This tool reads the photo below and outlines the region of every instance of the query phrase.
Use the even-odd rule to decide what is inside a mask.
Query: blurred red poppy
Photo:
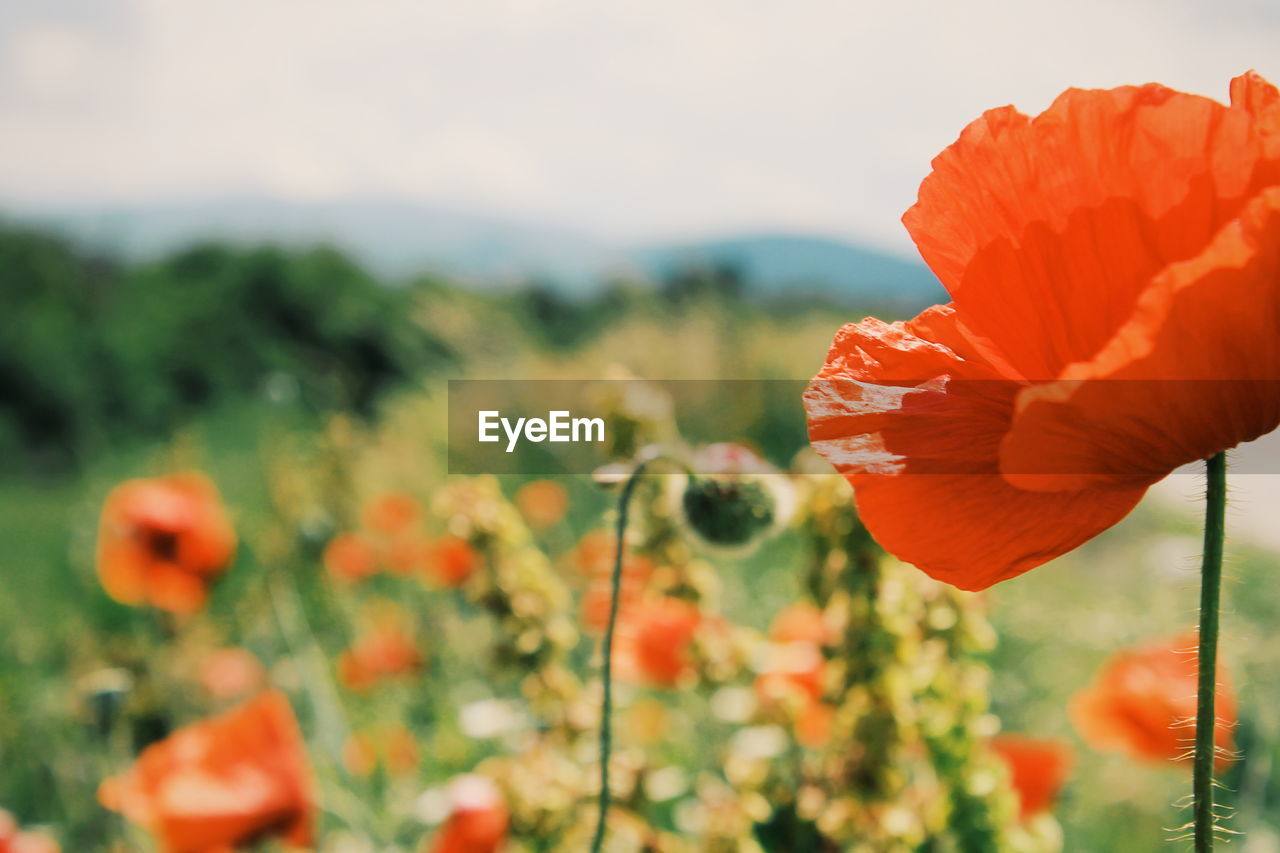
[[[515,505],[528,524],[535,529],[547,529],[553,527],[563,519],[568,509],[568,494],[561,484],[551,480],[535,480],[520,487],[514,497]]]
[[[1083,738],[1096,749],[1123,752],[1133,757],[1158,763],[1179,759],[1190,753],[1194,738],[1198,665],[1195,654],[1196,638],[1192,634],[1167,642],[1151,644],[1118,653],[1105,664],[1092,686],[1076,694],[1071,705],[1072,719]],[[1219,663],[1215,737],[1219,766],[1228,763],[1237,711],[1235,699],[1223,669]]]
[[[421,517],[422,512],[421,505],[414,496],[401,492],[387,492],[368,502],[363,508],[362,517],[365,526],[369,529],[385,535],[398,535],[413,527]]]
[[[1037,814],[1050,811],[1058,793],[1064,785],[1074,760],[1074,754],[1069,744],[1060,740],[1036,738],[1015,734],[1004,734],[991,739],[991,748],[1008,766],[1012,788],[1018,797],[1020,818],[1025,820]]]
[[[236,646],[212,651],[205,659],[200,667],[199,676],[200,683],[213,698],[222,700],[241,697],[255,692],[265,686],[266,674],[260,661],[248,650]]]
[[[620,678],[663,688],[675,686],[694,669],[689,651],[691,642],[702,621],[698,608],[690,602],[670,597],[639,601],[628,609],[625,620],[619,619],[614,649],[615,660]]]
[[[278,691],[268,691],[221,715],[188,725],[143,751],[131,769],[102,783],[98,793],[102,804],[149,830],[167,853],[218,853],[271,836],[297,846],[311,845],[314,810],[311,775],[300,732],[287,699]]]
[[[1280,93],[1252,72],[1231,82],[1232,107],[1153,84],[1109,90],[1068,90],[1034,120],[1009,107],[988,111],[937,158],[904,222],[924,258],[953,298],[907,322],[888,324],[872,319],[843,327],[805,397],[812,444],[853,484],[862,521],[886,550],[963,589],[983,589],[1069,551],[1122,519],[1152,484],[1179,466],[1271,431],[1280,421],[1280,325],[1267,306],[1280,302]]]
[[[796,602],[785,608],[776,615],[770,627],[769,635],[775,642],[784,643],[800,642],[810,644],[820,648],[835,642],[836,637],[822,610],[807,602]]]
[[[424,565],[427,576],[440,585],[453,587],[462,586],[481,565],[480,555],[467,540],[451,535],[444,535],[425,546],[424,557]]]
[[[357,639],[338,659],[338,675],[342,684],[351,690],[367,690],[388,679],[413,674],[420,670],[424,663],[424,657],[411,638],[396,624],[384,624]]]
[[[607,623],[611,606],[612,590],[612,562],[590,580],[582,602],[582,619],[588,629],[595,632],[603,631]],[[619,591],[619,619],[625,618],[624,613],[642,598],[647,588],[654,569],[652,562],[642,556],[626,556],[623,563]]]
[[[133,479],[116,486],[106,498],[100,520],[96,559],[98,576],[109,596],[125,604],[148,604],[177,613],[189,613],[200,609],[206,601],[208,585],[227,568],[234,557],[238,541],[215,485],[201,473],[187,472],[149,479]]]
[[[0,853],[61,853],[61,848],[50,835],[38,830],[22,831],[14,818],[4,810],[0,810]]]
[[[396,724],[388,728],[384,734],[384,747],[387,770],[393,775],[407,775],[417,771],[420,761],[420,752],[418,740],[410,730],[402,725]]]
[[[343,744],[341,755],[343,766],[349,774],[359,777],[367,777],[375,771],[378,763],[378,754],[376,741],[371,735],[365,732],[356,731],[348,735]]]
[[[755,692],[762,704],[782,707],[792,716],[797,738],[806,746],[821,746],[829,737],[835,709],[822,702],[828,664],[822,648],[836,639],[821,610],[811,604],[798,602],[779,612],[772,623],[769,634],[772,641],[765,663],[755,681]]]
[[[475,775],[467,775],[455,779],[450,786],[451,813],[426,850],[430,853],[496,853],[503,845],[508,834],[509,813],[497,786],[488,778]]]
[[[356,582],[372,575],[377,571],[378,556],[375,546],[366,536],[356,533],[338,533],[329,540],[324,550],[322,558],[324,566],[331,576],[337,580],[346,583]]]

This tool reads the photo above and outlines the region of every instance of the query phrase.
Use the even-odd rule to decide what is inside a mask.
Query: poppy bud
[[[709,546],[731,550],[749,548],[781,524],[787,514],[782,508],[779,488],[783,479],[765,462],[749,450],[733,444],[713,444],[695,455],[693,473],[688,476],[678,503],[678,516],[693,534]]]

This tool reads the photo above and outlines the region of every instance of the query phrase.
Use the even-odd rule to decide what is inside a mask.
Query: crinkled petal
[[[1167,265],[1194,257],[1266,182],[1259,165],[1263,149],[1250,112],[1151,84],[1110,90],[1068,90],[1034,120],[1009,107],[990,111],[965,129],[956,143],[939,155],[904,221],[923,257],[951,293],[965,333],[983,349],[990,363],[1007,362],[1025,379],[1055,380],[1064,365],[1092,357],[1124,322],[1152,277]]]
[[[947,339],[955,332],[954,314],[946,308],[931,310],[910,323],[890,325],[871,320],[841,329],[824,368],[804,393],[812,446],[853,484],[861,520],[884,548],[939,579],[965,589],[981,589],[1024,572],[1083,543],[1127,515],[1145,490],[1048,494],[1015,489],[998,473],[999,444],[1008,428],[1014,399],[1022,385],[999,377],[993,369],[921,334]]]
[[[1063,380],[1022,390],[1017,413],[1001,451],[1001,468],[1013,484],[1030,489],[1128,488],[1152,483],[1177,467],[1263,435],[1280,425],[1280,188],[1262,192],[1197,258],[1167,268],[1143,295],[1129,320],[1094,359],[1067,367]]]

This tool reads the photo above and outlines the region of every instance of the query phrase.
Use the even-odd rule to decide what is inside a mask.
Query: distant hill
[[[649,275],[658,279],[683,266],[701,263],[727,265],[743,275],[749,290],[766,295],[783,291],[824,296],[835,299],[906,306],[925,305],[945,300],[945,294],[938,280],[923,264],[838,240],[810,236],[765,233],[646,248],[634,252],[637,261]]]
[[[484,285],[504,285],[535,279],[562,286],[566,291],[585,292],[610,275],[630,273],[660,279],[684,266],[709,263],[729,265],[744,274],[750,292],[761,294],[812,294],[839,302],[877,303],[913,307],[937,301],[943,294],[934,276],[920,263],[840,240],[804,235],[763,233],[640,247],[611,244],[579,231],[417,203],[377,199],[300,203],[262,198],[227,199],[108,207],[9,207],[13,217],[53,228],[95,248],[137,259],[152,257],[205,238],[234,242],[333,243],[382,276],[398,278],[429,270]]]

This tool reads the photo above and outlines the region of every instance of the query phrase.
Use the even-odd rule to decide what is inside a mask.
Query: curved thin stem
[[[1194,846],[1196,853],[1209,853],[1213,850],[1215,826],[1213,776],[1215,758],[1216,700],[1216,669],[1219,628],[1219,608],[1223,551],[1225,534],[1226,458],[1224,453],[1219,453],[1207,460],[1207,488],[1200,604],[1197,706],[1193,776]]]
[[[611,593],[608,620],[603,643],[602,679],[603,685],[603,699],[599,746],[600,758],[600,786],[598,818],[590,853],[598,853],[602,850],[607,826],[607,817],[610,804],[609,767],[612,749],[613,659],[613,645],[619,607],[620,591],[625,551],[625,536],[631,499],[635,488],[649,462],[642,462],[633,471],[623,486],[619,499],[616,527],[616,547],[611,582]]]

